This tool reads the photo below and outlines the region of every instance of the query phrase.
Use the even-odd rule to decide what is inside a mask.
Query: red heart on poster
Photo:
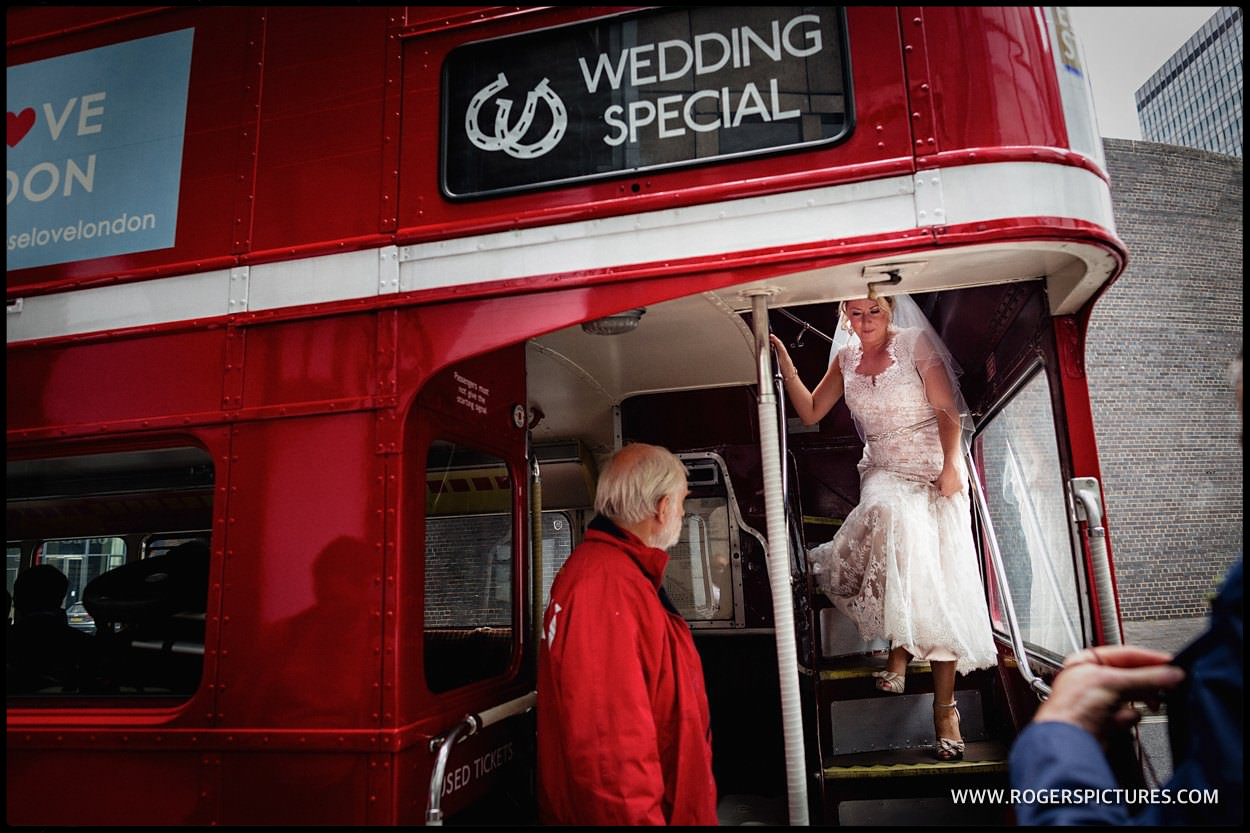
[[[7,141],[9,147],[14,147],[21,141],[34,125],[36,118],[36,114],[34,108],[26,108],[19,113],[7,112]]]

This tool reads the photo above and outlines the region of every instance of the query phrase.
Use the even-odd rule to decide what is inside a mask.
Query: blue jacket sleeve
[[[1115,790],[1118,785],[1098,741],[1086,731],[1070,724],[1058,722],[1031,723],[1018,737],[1012,748],[1009,761],[1010,781],[1019,799],[1016,804],[1017,822],[1022,825],[1063,825],[1126,824],[1130,820],[1124,805],[1094,801],[1089,791]]]
[[[1165,786],[1171,791],[1172,803],[1151,806],[1140,819],[1148,823],[1212,825],[1241,825],[1244,813],[1244,624],[1243,561],[1239,560],[1232,568],[1212,608],[1210,628],[1177,656],[1176,663],[1187,671],[1187,679],[1168,704],[1169,722],[1175,773]]]
[[[1010,754],[1011,786],[1024,792],[1016,805],[1018,822],[1029,825],[1074,824],[1241,825],[1244,813],[1244,716],[1243,561],[1236,562],[1214,604],[1209,629],[1176,657],[1175,663],[1186,670],[1187,678],[1169,699],[1168,708],[1174,771],[1162,791],[1151,794],[1150,803],[1134,803],[1135,815],[1129,817],[1129,806],[1093,800],[1091,790],[1112,790],[1118,786],[1097,739],[1082,729],[1062,722],[1033,723],[1020,734]]]

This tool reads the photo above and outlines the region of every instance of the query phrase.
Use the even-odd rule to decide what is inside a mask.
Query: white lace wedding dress
[[[887,639],[892,647],[903,645],[916,659],[955,660],[960,673],[995,664],[996,655],[972,536],[968,490],[944,498],[933,484],[942,469],[943,457],[936,421],[915,363],[915,347],[920,329],[898,329],[888,348],[893,363],[876,377],[858,373],[862,352],[857,339],[838,353],[846,402],[865,435],[865,449],[860,463],[861,497],[831,542],[816,547],[808,553],[817,582],[838,608],[855,622],[864,640]]]

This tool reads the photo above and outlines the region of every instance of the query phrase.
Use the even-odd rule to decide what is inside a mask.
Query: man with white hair
[[[620,449],[601,470],[595,501],[597,516],[556,577],[544,617],[539,656],[537,689],[539,810],[542,823],[575,825],[716,824],[716,791],[713,777],[709,714],[701,664],[689,628],[661,587],[669,549],[680,539],[687,486],[685,468],[671,452],[657,446],[635,443]]]

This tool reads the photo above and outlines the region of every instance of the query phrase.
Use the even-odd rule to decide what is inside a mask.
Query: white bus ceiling
[[[803,307],[865,296],[868,281],[884,280],[890,271],[902,277],[897,285],[882,284],[880,294],[923,294],[1045,279],[1051,314],[1069,314],[1083,307],[1116,267],[1113,256],[1100,246],[1043,242],[971,247],[881,258],[795,273],[648,306],[634,331],[610,336],[587,333],[577,325],[530,340],[527,353],[529,407],[540,416],[532,428],[535,444],[578,439],[599,459],[615,448],[613,407],[638,394],[756,384],[751,327],[740,314],[750,310],[752,292],[766,291],[770,309],[785,308],[807,320]],[[808,349],[827,350],[827,344],[813,335]],[[988,317],[964,315],[962,321],[989,321]],[[942,321],[933,323],[942,332]]]

